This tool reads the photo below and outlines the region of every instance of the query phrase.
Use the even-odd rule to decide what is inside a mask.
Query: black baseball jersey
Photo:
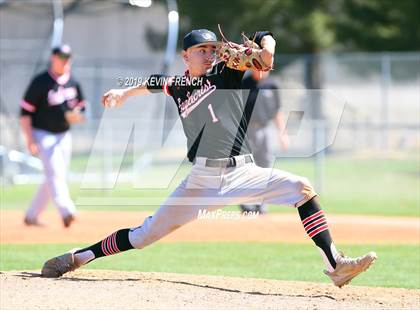
[[[241,84],[244,72],[228,68],[222,61],[213,67],[211,71],[201,77],[201,86],[187,85],[181,85],[177,81],[181,80],[182,76],[172,77],[171,82],[160,85],[156,83],[147,83],[147,88],[152,92],[163,92],[175,100],[187,140],[188,154],[189,161],[193,162],[195,157],[224,158],[251,153],[249,143],[246,137],[246,133],[250,116],[250,112],[242,98]],[[266,31],[255,33],[255,42],[260,45],[262,38],[266,35],[273,35]],[[148,81],[161,79],[163,75],[152,75]],[[188,71],[184,76],[188,76]]]
[[[69,123],[65,120],[64,113],[77,107],[84,111],[84,98],[79,84],[69,75],[57,76],[51,71],[47,71],[36,76],[31,82],[21,102],[21,115],[27,115],[31,116],[33,127],[55,133],[59,133],[67,131],[70,127]]]
[[[248,102],[245,104],[249,105],[249,109],[252,109],[252,115],[250,121],[250,126],[257,128],[266,126],[274,117],[280,108],[281,106],[280,97],[277,91],[278,87],[272,79],[268,78],[258,81],[253,78],[251,74],[243,79],[242,83],[242,87],[244,90],[244,98],[242,98]]]
[[[192,86],[179,85],[175,81],[179,76],[172,77],[172,83],[168,83],[163,86],[163,91],[175,100],[182,123],[184,132],[187,138],[188,158],[192,162],[196,156],[211,158],[223,158],[250,153],[249,145],[245,137],[248,122],[244,118],[244,103],[241,97],[241,83],[243,72],[227,68],[224,63],[219,63],[208,73],[201,77],[201,86]],[[149,83],[148,88],[151,92],[162,91],[162,87],[154,86]],[[152,75],[151,78],[161,79],[162,75]]]

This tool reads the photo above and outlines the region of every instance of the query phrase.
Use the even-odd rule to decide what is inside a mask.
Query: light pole
[[[167,7],[168,15],[167,13],[168,25],[168,33],[166,46],[164,60],[161,71],[162,74],[167,74],[170,66],[173,60],[176,53],[177,42],[178,38],[179,22],[179,17],[177,4],[177,0],[167,0]],[[146,8],[150,7],[152,4],[152,0],[129,0],[129,3],[134,6]]]
[[[167,0],[168,16],[167,14],[168,20],[168,31],[167,42],[163,65],[162,70],[162,74],[167,74],[170,66],[173,60],[176,53],[177,42],[178,38],[179,22],[179,16],[178,11],[177,4],[176,0]]]
[[[53,31],[51,41],[51,48],[57,47],[57,46],[61,45],[62,41],[63,29],[63,6],[61,0],[52,0],[53,10],[54,20],[53,27]]]

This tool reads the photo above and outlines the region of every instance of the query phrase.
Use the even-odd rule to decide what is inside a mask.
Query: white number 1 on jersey
[[[214,123],[219,121],[215,114],[211,105],[210,103],[208,106],[208,110],[209,109],[212,119],[213,124]]]

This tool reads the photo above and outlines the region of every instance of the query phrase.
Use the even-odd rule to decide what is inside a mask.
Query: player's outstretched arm
[[[118,107],[122,106],[127,99],[133,96],[141,95],[150,93],[146,85],[138,85],[140,86],[135,86],[122,89],[112,89],[106,92],[102,97],[101,101],[104,107],[109,108]]]

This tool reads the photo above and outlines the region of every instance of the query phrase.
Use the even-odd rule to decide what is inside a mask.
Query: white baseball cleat
[[[325,274],[330,277],[334,284],[340,288],[345,285],[349,283],[355,277],[361,273],[367,270],[377,258],[377,254],[374,252],[370,252],[362,256],[356,258],[346,257],[342,252],[337,259],[336,264],[336,269],[332,272],[324,271]]]
[[[80,249],[76,248],[65,254],[52,258],[45,262],[41,271],[42,277],[53,278],[57,278],[68,272],[75,270],[81,266],[75,262],[74,253]]]

